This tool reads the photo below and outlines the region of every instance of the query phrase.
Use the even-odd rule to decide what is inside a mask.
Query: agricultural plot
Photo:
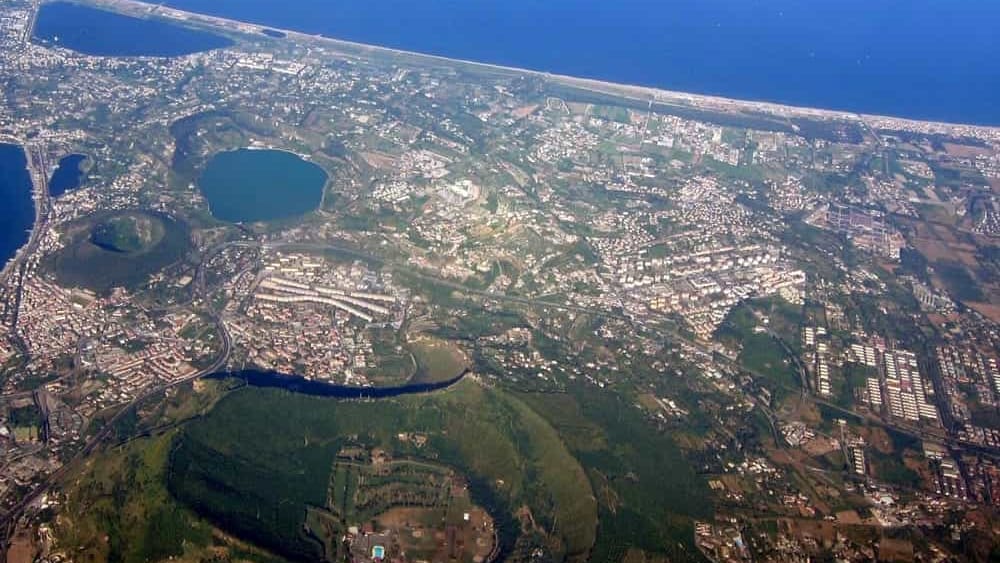
[[[349,555],[359,561],[372,557],[372,549],[380,548],[392,559],[419,560],[452,560],[474,562],[483,561],[495,547],[493,520],[484,510],[472,503],[465,479],[449,468],[434,463],[411,459],[391,460],[385,451],[348,447],[339,453],[332,471],[326,508],[309,507],[306,528],[324,544],[324,553],[328,559],[342,560]]]

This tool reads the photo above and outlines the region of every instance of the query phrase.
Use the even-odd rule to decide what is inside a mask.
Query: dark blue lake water
[[[1000,58],[1000,3],[995,0],[282,0],[166,0],[169,6],[287,29],[447,56],[620,82],[738,98],[965,123],[1000,124]]]
[[[48,186],[49,192],[52,197],[57,197],[80,186],[83,180],[84,176],[81,166],[87,156],[80,154],[71,154],[61,158],[56,169],[53,173],[49,181]]]
[[[63,1],[44,4],[40,9],[34,31],[34,37],[43,43],[57,45],[85,54],[97,56],[140,56],[173,57],[230,46],[233,42],[225,37],[203,31],[191,29],[160,20],[136,18]]]
[[[28,231],[34,222],[34,206],[31,193],[32,183],[26,168],[26,155],[20,146],[0,143],[0,268],[28,241]]]
[[[278,150],[239,149],[234,151],[221,152],[212,157],[198,180],[198,185],[208,201],[212,215],[224,221],[239,222],[267,221],[303,215],[316,209],[322,200],[324,187],[328,176],[321,167],[292,153]]]
[[[243,380],[247,384],[255,387],[278,388],[309,395],[346,399],[375,399],[390,398],[409,394],[426,393],[446,388],[458,382],[466,375],[467,371],[452,379],[433,383],[416,383],[390,387],[357,387],[337,385],[321,381],[306,379],[300,376],[282,374],[271,371],[243,370],[229,373],[222,372],[209,375],[208,378],[222,379],[233,377]]]

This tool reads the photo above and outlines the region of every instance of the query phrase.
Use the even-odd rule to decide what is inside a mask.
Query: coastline
[[[622,84],[589,78],[584,78],[535,70],[417,52],[339,39],[266,25],[252,23],[178,9],[144,0],[71,0],[76,2],[109,8],[113,10],[147,18],[153,10],[159,16],[185,23],[225,29],[242,33],[262,34],[265,29],[284,33],[286,37],[272,41],[293,40],[304,42],[318,42],[346,50],[371,55],[389,55],[411,59],[416,62],[466,66],[486,71],[537,77],[551,82],[598,93],[609,94],[643,102],[672,103],[691,108],[730,113],[739,112],[763,113],[780,118],[798,117],[818,119],[870,122],[891,122],[897,127],[915,131],[959,135],[972,135],[1000,140],[1000,125],[983,125],[924,120],[902,117],[790,105],[766,101],[745,100],[712,95],[675,91],[639,85]],[[345,55],[357,54],[346,51]]]
[[[144,0],[66,0],[73,3],[98,7],[115,12],[143,18],[160,17],[180,25],[262,36],[274,41],[292,40],[302,43],[318,43],[325,47],[331,47],[344,57],[387,56],[402,58],[414,64],[434,64],[468,68],[505,75],[532,76],[552,83],[593,93],[614,96],[635,102],[674,105],[681,108],[735,115],[762,115],[781,119],[800,118],[858,122],[874,133],[875,125],[919,133],[977,137],[1000,143],[1000,126],[955,123],[791,105],[765,101],[744,100],[719,96],[669,90],[646,86],[625,84],[553,73],[524,68],[435,55],[335,38],[182,10]],[[27,231],[27,240],[0,267],[0,280],[6,279],[12,266],[31,241],[38,222],[38,203],[32,186],[32,203],[35,208],[35,219]],[[23,146],[22,140],[0,134],[0,143]],[[265,30],[285,34],[281,39],[265,34]],[[295,153],[282,148],[266,147],[272,149]],[[33,37],[33,29],[28,28],[27,34]],[[41,0],[39,7],[49,1]]]
[[[15,247],[11,248],[9,255],[3,256],[0,265],[0,283],[4,283],[18,263],[19,259],[34,237],[35,229],[39,220],[39,204],[36,200],[36,190],[31,175],[31,170],[28,161],[29,156],[24,145],[16,140],[5,138],[0,138],[0,147],[4,150],[15,149],[21,152],[25,160],[24,173],[27,177],[27,193],[19,197],[25,197],[31,208],[29,221],[26,225],[23,236],[23,240]],[[23,206],[13,206],[8,203],[7,208],[14,210]],[[5,220],[18,217],[7,218]]]

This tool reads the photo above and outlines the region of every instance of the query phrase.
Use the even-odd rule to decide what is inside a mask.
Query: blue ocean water
[[[32,183],[26,168],[26,155],[20,146],[0,143],[0,268],[16,254],[17,250],[28,241],[28,232],[34,220],[34,206],[31,193]]]
[[[745,99],[963,123],[1000,124],[1000,31],[1000,2],[993,0],[166,0],[173,7],[298,31],[427,53],[625,83]]]

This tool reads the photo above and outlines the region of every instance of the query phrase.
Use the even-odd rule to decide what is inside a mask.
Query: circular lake
[[[292,153],[278,150],[240,149],[216,154],[209,162],[198,182],[201,190],[207,199],[212,215],[221,220],[233,222],[252,222],[273,220],[303,215],[316,209],[320,204],[328,175],[321,167]]]

